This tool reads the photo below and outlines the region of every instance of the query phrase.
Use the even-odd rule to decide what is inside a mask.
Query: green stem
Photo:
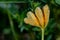
[[[42,29],[42,40],[44,40],[44,29]]]
[[[9,11],[8,10],[8,15],[9,19],[12,32],[15,39],[16,40],[18,40],[15,32],[13,22]]]

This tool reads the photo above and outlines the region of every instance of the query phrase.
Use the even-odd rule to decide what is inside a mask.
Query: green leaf
[[[36,31],[40,31],[40,28],[35,27],[31,30]]]
[[[5,28],[3,31],[4,34],[10,34],[11,30],[9,28]]]
[[[59,6],[60,4],[60,0],[55,0],[55,1]]]
[[[50,20],[47,27],[46,27],[45,31],[46,31],[45,35],[47,35],[55,30],[54,29],[54,28],[56,24],[54,20],[55,19],[50,19]]]
[[[27,27],[23,26],[21,26],[20,31],[21,32],[23,32],[23,30],[29,30]]]
[[[38,3],[34,3],[34,8],[35,8],[41,4],[37,2]]]
[[[52,36],[53,35],[49,35],[47,38],[47,40],[51,40]]]

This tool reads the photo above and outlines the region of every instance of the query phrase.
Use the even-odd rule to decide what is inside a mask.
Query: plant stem
[[[9,19],[12,32],[15,39],[16,40],[18,40],[15,32],[13,23],[10,12],[8,10],[8,15]]]
[[[42,29],[42,40],[44,40],[44,29]]]

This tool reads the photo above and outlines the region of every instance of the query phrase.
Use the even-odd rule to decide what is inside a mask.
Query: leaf
[[[60,4],[60,0],[55,0],[55,1],[59,6]]]
[[[40,28],[35,27],[31,30],[36,31],[40,31]]]
[[[54,28],[56,24],[54,20],[55,19],[50,19],[50,20],[46,29],[45,28],[46,33],[45,34],[47,35],[55,30],[54,29]]]
[[[23,32],[24,28],[25,27],[21,27],[20,31]]]
[[[47,38],[46,40],[51,40],[52,36],[51,33]]]
[[[3,33],[6,34],[10,34],[11,30],[9,28],[5,28],[4,30],[3,28]]]
[[[41,0],[42,2],[47,3],[48,0]]]
[[[20,27],[20,32],[23,32],[25,30],[29,30],[27,27],[23,26]]]
[[[36,4],[34,1],[34,8],[35,8],[41,4],[37,2]]]

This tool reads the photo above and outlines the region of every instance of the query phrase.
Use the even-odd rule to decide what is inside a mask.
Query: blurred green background
[[[7,1],[12,1],[10,0],[0,0],[1,1],[0,4],[0,40],[41,40],[41,29],[37,27],[29,25],[24,23],[24,18],[25,18],[28,11],[33,11],[34,13],[35,8],[39,6],[40,7],[42,8],[44,5],[48,4],[48,5],[50,9],[50,15],[49,22],[45,30],[45,40],[60,40],[60,0],[16,0],[12,0],[13,2],[9,2]],[[13,1],[17,1],[15,2]],[[6,2],[5,3],[5,1],[6,1]]]

